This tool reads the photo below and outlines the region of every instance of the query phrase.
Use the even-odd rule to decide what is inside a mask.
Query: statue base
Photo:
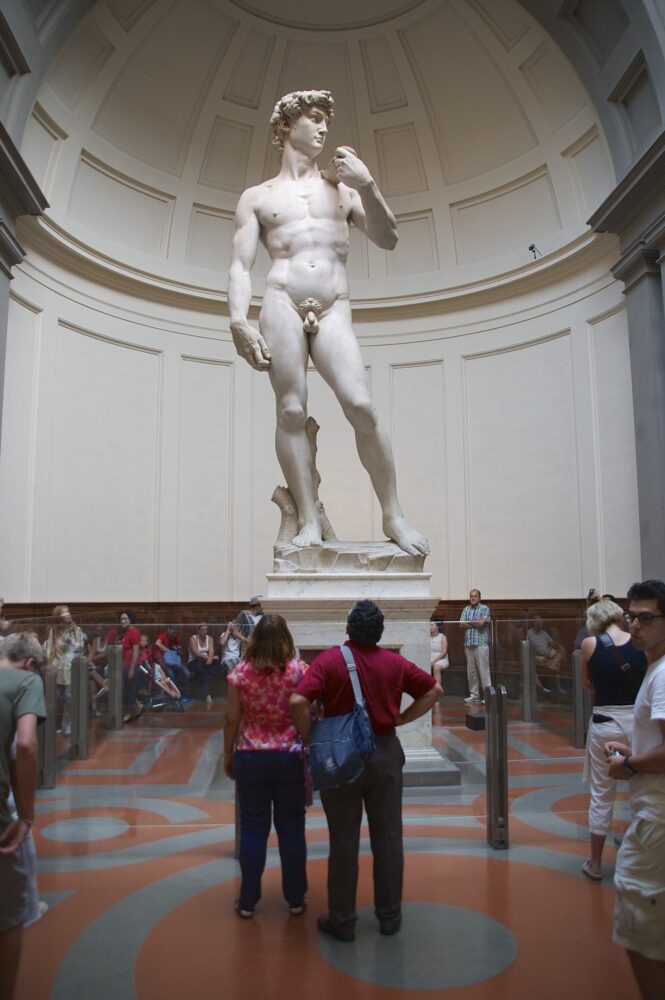
[[[274,572],[267,575],[267,598],[343,599],[428,598],[430,593],[429,584],[430,574],[423,572],[425,556],[407,554],[395,543],[387,540],[375,542],[355,542],[333,539],[325,541],[321,546],[298,547],[290,543],[279,543],[274,546]]]

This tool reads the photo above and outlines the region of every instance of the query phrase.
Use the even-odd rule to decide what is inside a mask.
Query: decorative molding
[[[660,254],[658,250],[649,247],[641,241],[629,249],[612,269],[613,275],[619,280],[624,281],[626,293],[647,276],[661,280],[661,272],[659,264]]]
[[[26,252],[6,225],[4,221],[0,220],[0,270],[7,278],[12,278],[11,268],[22,261]]]
[[[16,217],[27,214],[40,216],[48,206],[48,202],[7,131],[4,125],[0,120],[0,197]]]
[[[657,194],[665,195],[665,129],[627,173],[615,188],[588,220],[588,224],[597,232],[611,232],[621,236],[623,231],[645,210],[651,210],[657,203]]]
[[[615,246],[615,237],[596,234],[588,229],[575,239],[538,259],[486,279],[410,294],[401,292],[397,281],[389,286],[396,289],[394,296],[382,295],[378,297],[353,295],[353,312],[367,320],[397,317],[400,312],[406,317],[437,315],[455,309],[475,305],[480,306],[536,290],[575,274],[606,258]],[[70,234],[46,215],[37,220],[32,219],[21,222],[20,236],[29,251],[33,249],[47,260],[95,283],[142,299],[228,318],[225,291],[133,269],[122,260],[105,255]],[[255,295],[252,300],[250,318],[256,319],[262,298]]]
[[[0,63],[5,69],[9,77],[30,73],[31,69],[16,38],[3,13],[0,10]]]

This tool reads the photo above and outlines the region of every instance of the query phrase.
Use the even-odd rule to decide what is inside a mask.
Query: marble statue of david
[[[301,91],[286,95],[276,105],[269,124],[282,166],[275,177],[244,192],[238,202],[232,247],[228,293],[231,332],[237,351],[257,371],[268,371],[277,402],[276,454],[298,511],[298,530],[292,542],[301,547],[322,545],[322,528],[313,485],[312,450],[306,434],[307,406],[307,366],[309,357],[334,392],[354,430],[360,460],[368,473],[382,509],[384,533],[408,554],[425,555],[430,551],[426,538],[407,523],[397,498],[394,462],[390,441],[378,422],[368,391],[359,346],[353,331],[346,266],[351,221],[379,247],[392,250],[398,241],[395,219],[365,164],[347,147],[338,147],[330,165],[322,173],[317,165],[333,112],[333,99],[329,91]],[[272,258],[257,331],[247,322],[251,296],[251,272],[260,240]]]

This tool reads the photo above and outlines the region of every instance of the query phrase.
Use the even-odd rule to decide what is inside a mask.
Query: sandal
[[[596,871],[592,866],[592,862],[589,860],[587,860],[582,867],[583,874],[590,879],[594,881],[602,881],[602,874],[600,871]]]

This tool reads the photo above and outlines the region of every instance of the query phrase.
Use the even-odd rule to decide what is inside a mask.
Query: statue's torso
[[[351,209],[351,191],[342,185],[334,186],[319,176],[302,180],[285,180],[278,177],[258,187],[255,209],[261,228],[261,237],[272,260],[272,266],[266,280],[266,286],[285,291],[296,304],[309,297],[314,297],[325,307],[338,298],[349,296],[346,267],[349,245],[349,217]]]

